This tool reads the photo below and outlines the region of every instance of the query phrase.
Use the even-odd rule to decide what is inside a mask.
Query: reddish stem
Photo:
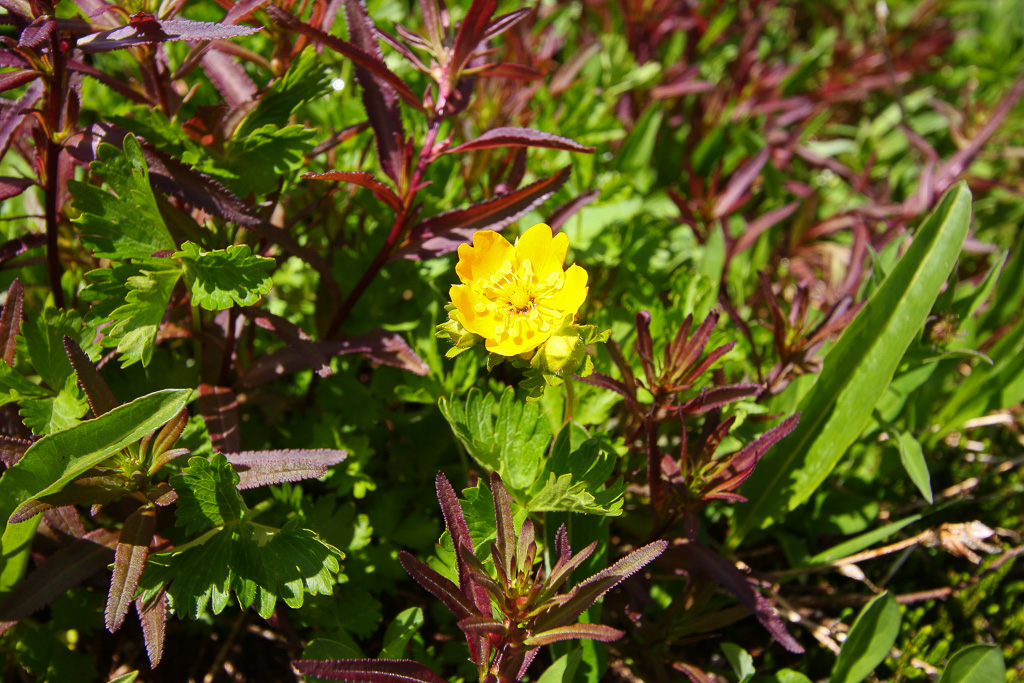
[[[60,145],[54,139],[60,128],[60,116],[63,102],[64,56],[60,48],[60,32],[55,30],[51,35],[50,49],[53,68],[50,79],[47,105],[48,127],[45,149],[45,218],[47,245],[47,259],[50,285],[53,292],[55,307],[64,308],[64,298],[61,283],[61,267],[58,248],[58,184]]]

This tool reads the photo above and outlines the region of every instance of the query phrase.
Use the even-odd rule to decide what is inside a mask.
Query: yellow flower
[[[543,343],[560,327],[567,316],[575,316],[586,297],[588,276],[585,270],[576,264],[563,271],[563,263],[568,247],[568,238],[562,233],[552,236],[551,228],[545,224],[537,224],[525,232],[513,246],[496,231],[477,231],[473,237],[473,245],[464,244],[459,247],[456,272],[463,284],[452,286],[450,294],[458,319],[465,329],[484,338],[487,351],[504,356],[515,356],[531,351]]]

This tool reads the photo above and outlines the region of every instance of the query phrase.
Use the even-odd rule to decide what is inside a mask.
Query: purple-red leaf
[[[25,114],[32,110],[36,103],[41,99],[44,92],[44,86],[42,82],[37,80],[30,85],[22,96],[17,102],[0,110],[0,158],[4,158],[14,135],[25,119]]]
[[[94,416],[98,417],[115,408],[119,405],[108,385],[99,374],[89,357],[70,336],[65,335],[63,339],[65,350],[76,376],[77,381],[84,392]]]
[[[755,157],[744,164],[733,174],[724,190],[716,201],[713,213],[715,218],[721,218],[730,214],[745,201],[745,195],[769,159],[772,148],[766,147],[759,152]]]
[[[595,189],[581,194],[558,207],[550,214],[547,221],[553,232],[557,232],[561,227],[581,209],[588,205],[600,196],[600,190]]]
[[[161,589],[157,596],[147,603],[143,601],[141,597],[135,601],[136,608],[142,629],[148,657],[151,667],[156,667],[162,657],[164,646],[167,611],[167,599],[165,590]]]
[[[778,425],[764,433],[735,453],[728,457],[728,465],[709,482],[709,494],[716,495],[733,491],[749,477],[761,457],[773,446],[795,429],[799,421],[800,413],[796,413]]]
[[[215,452],[226,453],[239,451],[241,445],[239,427],[238,406],[236,396],[231,388],[203,383],[199,385],[196,405],[205,422]]]
[[[769,211],[758,218],[750,222],[743,234],[739,236],[731,246],[729,253],[733,256],[752,246],[763,233],[775,225],[792,215],[800,205],[800,201],[794,201],[776,209]]]
[[[297,660],[292,663],[294,668],[303,675],[322,679],[344,681],[355,683],[445,683],[444,679],[425,666],[411,660],[365,659],[361,660]]]
[[[114,29],[90,34],[79,39],[77,45],[83,52],[91,53],[122,49],[138,45],[171,41],[191,41],[225,39],[250,35],[261,29],[253,27],[179,19],[159,19],[143,12],[132,15],[129,25]]]
[[[469,242],[477,230],[500,230],[537,206],[559,189],[568,179],[571,169],[567,167],[557,173],[518,190],[498,196],[463,209],[459,209],[443,213],[424,220],[413,229],[414,243],[398,251],[398,256],[415,260],[437,257],[455,250],[461,244]]]
[[[754,613],[758,620],[779,642],[785,649],[796,654],[804,653],[804,648],[790,635],[769,601],[758,592],[736,566],[718,554],[696,542],[687,542],[674,549],[705,574],[722,584],[727,589],[745,606]]]
[[[116,541],[116,533],[103,529],[99,529],[59,550],[42,563],[35,571],[27,576],[0,607],[0,621],[16,621],[27,617],[107,566],[114,558],[112,547]]]
[[[447,150],[447,154],[499,147],[535,147],[589,153],[593,153],[595,148],[582,145],[570,139],[549,133],[528,128],[514,127],[500,127],[485,132],[473,140],[461,144]]]
[[[40,74],[37,71],[26,69],[0,73],[0,92],[4,92],[24,85],[38,78]]]
[[[240,0],[231,6],[223,20],[223,24],[235,24],[243,20],[265,4],[268,0]]]
[[[9,367],[13,365],[16,346],[16,338],[20,331],[24,290],[19,279],[15,278],[8,288],[6,302],[0,315],[0,356]]]
[[[234,108],[238,107],[252,99],[256,95],[258,89],[244,69],[232,56],[215,49],[206,50],[201,58],[204,70],[207,75],[230,107]]]
[[[0,245],[0,265],[32,249],[45,245],[46,241],[46,237],[45,233],[27,233],[29,234],[14,238]]]
[[[505,62],[498,63],[489,63],[466,70],[466,74],[480,76],[498,77],[519,80],[536,80],[546,76],[545,72],[531,66],[521,64]]]
[[[117,544],[112,575],[105,612],[105,623],[109,632],[113,633],[119,629],[130,606],[148,557],[150,544],[152,540],[156,521],[155,508],[147,505],[136,510],[125,521]]]
[[[470,616],[482,616],[477,614],[474,606],[452,581],[437,572],[405,551],[399,551],[399,560],[403,567],[418,584],[437,598],[454,614],[457,619],[463,619]]]
[[[302,328],[282,317],[265,311],[261,311],[253,308],[247,308],[242,311],[245,316],[253,320],[259,327],[271,331],[289,346],[306,358],[310,367],[321,377],[327,377],[333,374],[328,358],[322,353]]]
[[[495,18],[489,25],[484,33],[483,39],[488,40],[506,31],[527,17],[533,8],[522,8]]]
[[[377,362],[404,369],[418,375],[425,375],[429,373],[429,366],[418,357],[401,335],[391,332],[380,331],[366,335],[340,340],[309,342],[313,347],[326,358],[351,353],[363,353]],[[309,357],[293,347],[286,347],[262,357],[256,361],[239,381],[239,386],[246,387],[256,386],[269,382],[310,366]]]
[[[510,498],[497,471],[490,474],[490,482],[496,520],[496,549],[504,575],[507,577],[511,576],[514,564],[515,530],[511,507]]]
[[[395,88],[375,70],[356,64],[355,77],[362,89],[362,100],[374,132],[379,161],[384,172],[399,187],[405,187],[406,158],[405,133]],[[345,14],[352,43],[383,64],[383,56],[376,35],[375,27],[363,0],[344,0]]]
[[[375,179],[371,173],[360,171],[330,171],[322,173],[306,173],[301,176],[303,179],[332,180],[351,183],[370,190],[376,197],[397,212],[402,210],[402,201],[391,188]]]
[[[298,481],[322,476],[329,466],[335,465],[343,461],[347,455],[347,451],[331,449],[284,449],[279,450],[232,452],[224,453],[225,457],[239,475],[238,488],[242,490],[266,485]]]
[[[357,66],[368,70],[383,80],[409,105],[417,110],[422,109],[422,103],[405,82],[387,67],[383,60],[349,42],[326,33],[300,20],[273,4],[266,6],[266,13],[278,24],[284,28],[299,33],[319,42],[349,59]]]
[[[589,639],[604,642],[612,642],[624,636],[626,632],[601,624],[578,623],[573,625],[558,627],[533,635],[525,640],[526,647],[539,647],[561,641],[573,639]]]
[[[43,15],[32,21],[28,26],[23,29],[18,42],[19,47],[27,47],[34,48],[38,47],[50,38],[56,25],[56,21],[51,16]]]
[[[460,26],[453,48],[449,69],[449,84],[454,85],[458,75],[466,65],[479,44],[486,36],[491,23],[491,19],[497,6],[497,0],[474,0]]]
[[[471,616],[458,621],[458,625],[461,630],[467,634],[480,635],[492,634],[503,636],[507,634],[508,630],[502,621],[489,617],[483,617]]]
[[[436,491],[447,529],[454,543],[460,588],[464,594],[476,607],[477,612],[486,616],[491,616],[490,600],[485,590],[474,583],[469,575],[469,569],[463,555],[463,549],[470,554],[474,552],[471,535],[455,491],[443,473],[439,471],[435,478]]]
[[[0,177],[0,200],[8,199],[20,195],[28,188],[35,184],[34,180],[29,178],[11,177]]]

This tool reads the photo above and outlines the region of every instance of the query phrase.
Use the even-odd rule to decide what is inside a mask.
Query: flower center
[[[519,338],[523,335],[530,337],[537,333],[547,333],[561,318],[560,312],[545,305],[545,300],[557,293],[564,284],[564,273],[555,270],[542,280],[538,280],[530,260],[526,259],[518,266],[507,260],[488,278],[479,278],[474,285],[489,301],[488,305],[478,304],[478,313],[490,312],[495,324],[495,333],[501,335],[506,333],[513,338]]]

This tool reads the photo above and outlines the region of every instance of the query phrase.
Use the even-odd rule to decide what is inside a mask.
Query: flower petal
[[[537,329],[531,327],[526,329],[517,337],[512,337],[504,334],[498,339],[485,339],[485,346],[488,351],[503,356],[515,356],[533,350],[545,342],[550,336],[550,332],[541,332]]]
[[[468,285],[455,285],[450,288],[450,298],[455,306],[459,320],[465,329],[486,338],[495,336],[495,320],[489,311],[482,314],[476,312],[477,304],[489,304],[488,299]]]
[[[474,284],[480,278],[488,279],[507,260],[515,265],[515,250],[509,242],[498,232],[491,230],[482,230],[475,233],[473,237],[473,245],[463,244],[458,247],[459,260],[456,266],[456,272],[462,282],[468,285]]]
[[[588,280],[588,274],[583,268],[577,265],[572,265],[566,272],[563,287],[555,294],[543,300],[543,305],[557,310],[566,315],[570,314],[575,315],[585,300],[588,292],[587,284]]]
[[[551,227],[542,223],[533,226],[524,233],[518,240],[515,246],[515,250],[520,266],[528,258],[531,262],[533,271],[538,280],[543,280],[551,273],[555,271],[561,271],[568,247],[568,237],[563,233],[552,236]]]

